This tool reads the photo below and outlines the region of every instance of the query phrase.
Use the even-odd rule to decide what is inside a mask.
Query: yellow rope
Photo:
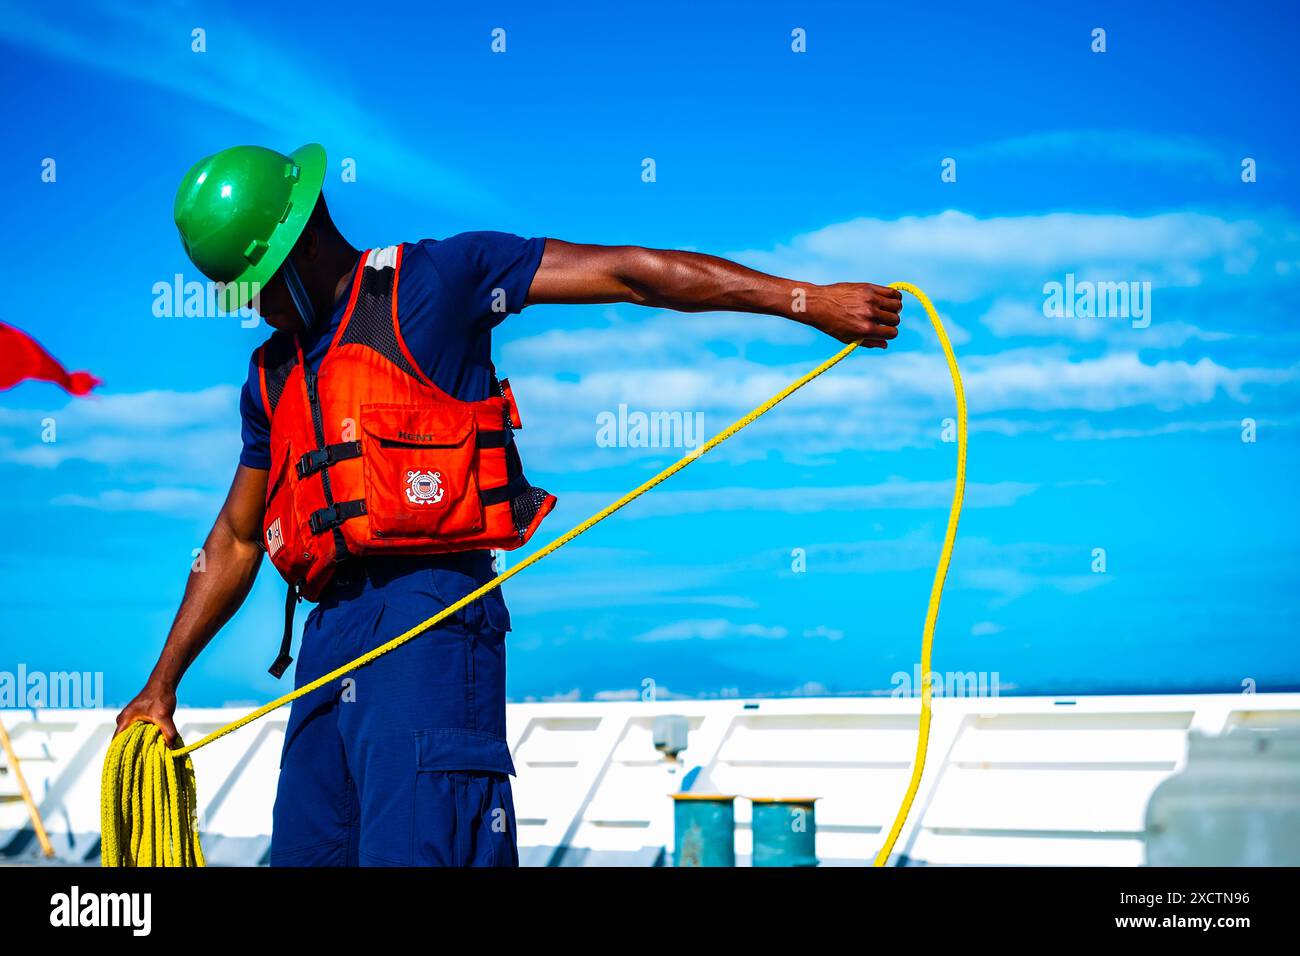
[[[950,371],[957,407],[957,465],[955,485],[945,536],[930,595],[923,633],[921,660],[921,706],[917,747],[909,784],[892,826],[873,863],[876,868],[885,865],[906,821],[919,787],[925,764],[931,720],[931,651],[944,585],[952,554],[964,496],[967,446],[967,406],[958,364],[945,330],[931,302],[921,289],[907,283],[894,283],[892,287],[909,292],[921,302],[936,332]]]
[[[194,769],[188,755],[176,760],[175,752],[168,749],[159,729],[149,722],[136,721],[113,739],[104,763],[101,788],[101,861],[103,866],[204,866],[196,815],[197,799]]]
[[[113,739],[105,761],[101,793],[102,861],[104,866],[203,866],[195,815],[196,797],[190,753],[331,682],[412,640],[554,552],[672,476],[744,428],[852,353],[860,344],[855,342],[814,368],[687,455],[552,542],[430,618],[355,659],[270,702],[189,745],[169,750],[155,725],[137,721]],[[958,474],[948,527],[927,613],[922,650],[922,705],[917,755],[912,778],[898,816],[874,864],[883,865],[905,821],[923,771],[930,721],[930,652],[944,579],[949,564],[963,497],[966,447],[966,405],[956,360],[940,319],[928,297],[915,285],[899,282],[890,287],[911,293],[920,301],[936,331],[952,374],[958,409]],[[181,760],[178,778],[174,760]]]

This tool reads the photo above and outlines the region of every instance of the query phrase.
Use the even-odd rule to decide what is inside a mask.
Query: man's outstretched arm
[[[714,256],[688,252],[647,249],[642,247],[582,245],[549,238],[528,295],[527,304],[625,302],[686,312],[731,311],[782,316],[811,326],[844,342],[862,339],[867,346],[883,348],[897,335],[902,299],[899,291],[869,283],[841,283],[818,285],[768,275]]]
[[[268,471],[238,466],[228,496],[205,542],[202,570],[192,570],[179,608],[158,661],[143,690],[117,716],[118,733],[137,718],[146,718],[159,726],[170,746],[177,734],[173,719],[176,703],[176,689],[185,671],[219,630],[241,606],[251,588],[262,559],[261,531]]]

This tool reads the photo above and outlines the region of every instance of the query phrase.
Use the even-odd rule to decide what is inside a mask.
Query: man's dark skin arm
[[[144,718],[158,725],[170,746],[178,733],[173,722],[177,686],[185,671],[245,600],[255,578],[262,559],[261,532],[268,471],[238,466],[228,496],[205,542],[203,571],[191,571],[182,601],[158,661],[141,693],[118,715],[116,731],[120,732],[136,719]]]
[[[845,342],[861,340],[866,347],[884,348],[898,333],[901,293],[869,282],[816,285],[767,275],[717,257],[687,252],[575,244],[549,238],[525,303],[585,304],[622,302],[686,312],[731,311],[782,316],[808,325]],[[142,692],[117,716],[118,733],[135,719],[147,719],[160,726],[170,746],[177,736],[173,721],[177,686],[188,667],[245,600],[262,561],[261,532],[268,472],[239,466],[226,501],[204,545],[206,570],[192,573],[160,658]],[[312,296],[325,306],[341,297],[356,254],[324,215],[317,225],[308,227],[292,254]],[[302,325],[278,275],[263,289],[258,310],[274,328],[298,331]]]
[[[624,302],[685,312],[718,311],[747,312],[780,316],[803,323],[845,342],[863,340],[864,346],[882,348],[897,335],[902,301],[900,291],[869,283],[837,283],[829,285],[802,283],[758,272],[724,259],[695,253],[626,246],[579,245],[548,238],[541,262],[531,286],[526,304]]]

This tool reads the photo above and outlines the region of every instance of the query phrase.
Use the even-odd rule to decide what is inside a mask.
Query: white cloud
[[[1079,360],[1051,348],[1011,350],[987,357],[972,357],[967,363],[972,371],[962,376],[979,410],[1040,409],[1101,410],[1144,405],[1172,408],[1208,403],[1221,392],[1236,401],[1245,401],[1250,385],[1278,385],[1294,381],[1300,366],[1230,368],[1206,357],[1193,362],[1169,359],[1145,362],[1133,351],[1112,351],[1096,358]]]
[[[643,411],[701,412],[710,436],[779,390],[837,345],[802,326],[763,316],[651,314],[629,323],[610,310],[602,325],[578,329],[551,329],[510,341],[502,348],[529,425],[520,440],[530,472],[566,475],[598,469],[625,474],[626,467],[656,469],[680,454],[672,450],[598,447],[597,415],[624,404]],[[1101,261],[1180,263],[1175,272],[1225,275],[1254,262],[1261,277],[1294,253],[1295,230],[1288,226],[1266,239],[1262,224],[1180,212],[1138,219],[1066,213],[984,220],[953,212],[893,221],[861,220],[831,226],[759,256],[797,268],[799,260],[830,278],[865,274],[858,259],[873,242],[898,262],[929,248],[942,277],[931,290],[950,296],[948,280],[992,297],[972,327],[1000,334],[1034,334],[1046,321],[1004,292],[1006,282],[1068,267],[1081,272]],[[1234,419],[1217,401],[1248,405],[1267,390],[1295,385],[1300,365],[1229,367],[1220,356],[1144,361],[1139,351],[1219,339],[1219,334],[1176,319],[1141,331],[1125,327],[1097,335],[1080,322],[1031,347],[989,350],[989,337],[970,333],[974,349],[960,356],[975,434],[1047,434],[1058,439],[1129,437],[1219,426]],[[860,450],[924,449],[935,457],[927,475],[948,475],[954,450],[939,440],[944,421],[955,413],[948,370],[933,343],[916,348],[922,317],[911,302],[904,335],[890,352],[860,352],[786,401],[780,408],[708,456],[729,465],[773,457],[795,467],[835,467]],[[55,411],[59,441],[46,445],[38,437],[42,412],[0,409],[0,460],[41,469],[88,461],[109,468],[109,482],[95,478],[99,490],[111,485],[115,468],[133,483],[208,492],[226,486],[239,447],[237,387],[220,386],[193,392],[158,391],[74,401]],[[696,513],[729,509],[803,511],[892,507],[943,508],[951,491],[948,481],[826,487],[810,478],[759,488],[748,478],[708,492],[665,488],[628,511],[631,516]],[[1017,483],[974,483],[969,490],[969,506],[1005,507],[1034,489]],[[1180,416],[1179,422],[1094,421],[1083,417],[1143,408]],[[588,513],[617,496],[615,492],[563,492],[564,507]],[[1213,408],[1213,426],[1197,423],[1194,412]]]
[[[836,628],[829,627],[823,624],[813,628],[807,629],[802,633],[805,638],[819,638],[834,642],[843,639],[844,635],[844,631]]]
[[[950,211],[928,216],[852,220],[807,233],[775,248],[734,253],[745,264],[812,281],[907,278],[939,297],[939,308],[954,331],[973,421],[972,432],[1010,427],[1019,435],[1037,428],[1058,437],[1076,434],[1077,413],[1115,412],[1145,407],[1166,413],[1210,406],[1218,400],[1248,403],[1256,392],[1295,384],[1298,365],[1274,366],[1276,349],[1251,362],[1190,353],[1147,362],[1151,353],[1226,341],[1231,335],[1249,337],[1251,310],[1235,297],[1233,323],[1206,326],[1184,295],[1161,309],[1149,328],[1135,329],[1124,320],[1045,320],[1041,314],[1043,283],[1072,272],[1079,278],[1153,282],[1156,290],[1214,284],[1217,296],[1228,290],[1272,295],[1300,261],[1300,229],[1290,218],[1233,219],[1201,213],[1175,212],[1143,217],[1068,213],[986,218]],[[565,472],[668,459],[666,451],[597,447],[595,417],[625,404],[634,410],[703,413],[706,434],[716,433],[837,348],[835,343],[798,325],[767,317],[649,314],[629,323],[610,308],[602,325],[549,331],[508,342],[502,349],[532,426],[523,443],[534,469]],[[921,310],[910,298],[905,301],[903,332],[889,351],[855,355],[713,454],[732,464],[767,456],[776,448],[787,462],[815,465],[833,461],[849,449],[891,450],[935,446],[944,420],[954,413],[949,373]],[[1018,411],[1059,412],[1058,423],[1011,422]],[[1039,341],[1033,348],[1005,348],[1009,335]]]
[[[1031,159],[1038,162],[1044,157],[1057,157],[1063,161],[1093,164],[1098,161],[1122,163],[1126,168],[1138,162],[1163,167],[1183,167],[1220,179],[1234,179],[1239,170],[1239,156],[1192,137],[1161,135],[1141,130],[1074,129],[1044,132],[999,139],[961,150],[958,155],[962,161]]]
[[[1078,276],[1150,281],[1159,286],[1199,286],[1211,277],[1254,277],[1267,282],[1300,264],[1300,238],[1291,222],[1267,223],[1250,219],[1232,220],[1196,212],[1166,213],[1145,217],[1064,212],[983,219],[950,209],[939,214],[887,220],[861,218],[824,227],[769,250],[744,250],[735,256],[753,267],[822,282],[843,281],[846,276],[882,282],[901,280],[913,282],[947,302],[961,302],[1006,291],[1009,285],[1023,290],[1040,289],[1043,282],[1073,270]]]
[[[983,537],[963,535],[957,539],[947,592],[969,591],[990,592],[989,607],[996,609],[1043,588],[1066,594],[1076,594],[1108,584],[1109,577],[1075,570],[1089,568],[1090,554],[1086,546],[1030,541],[999,542]],[[896,573],[932,572],[941,550],[942,525],[937,523],[932,529],[915,531],[898,538],[851,541],[810,545],[807,549],[808,573],[860,576],[863,568],[881,568]],[[974,636],[991,635],[996,624],[985,622],[974,625]],[[786,551],[768,554],[767,560],[786,559]]]
[[[1109,580],[1105,574],[1080,573],[1076,574],[1040,574],[1013,566],[997,567],[974,567],[961,569],[955,576],[958,588],[993,592],[996,596],[989,601],[990,608],[999,608],[1042,588],[1047,588],[1063,594],[1078,594],[1106,585]]]
[[[727,638],[744,638],[783,639],[788,633],[786,628],[779,626],[770,627],[757,624],[740,624],[724,619],[714,618],[710,619],[686,619],[656,627],[633,638],[636,642],[651,642],[697,640],[717,640]]]
[[[625,404],[634,409],[704,414],[704,433],[710,437],[773,394],[813,364],[773,366],[730,357],[688,367],[596,369],[575,379],[546,377],[534,371],[512,375],[528,426],[520,441],[531,468],[562,473],[619,466],[648,459],[665,462],[685,451],[598,446],[596,416]],[[1168,412],[1211,406],[1219,398],[1247,404],[1256,391],[1294,384],[1300,376],[1300,365],[1229,367],[1211,358],[1146,361],[1135,351],[1113,351],[1080,360],[1061,344],[964,356],[960,361],[974,431],[998,431],[1008,412],[1108,412],[1146,407]],[[938,446],[944,419],[955,416],[948,368],[938,354],[901,351],[851,358],[786,401],[780,407],[708,455],[734,464],[777,452],[789,462],[831,461],[853,449],[887,450]],[[1041,426],[1058,436],[1069,431],[1068,425]]]
[[[1238,402],[1247,402],[1252,386],[1274,386],[1294,382],[1300,374],[1300,364],[1282,368],[1228,368],[1206,357],[1194,362],[1172,360],[1144,363],[1136,353],[1111,353],[1092,360],[1074,361],[1029,350],[1019,350],[972,362],[974,369],[965,375],[971,406],[975,412],[1013,409],[1106,411],[1148,405],[1167,411],[1207,404],[1222,394]]]
[[[1233,337],[1227,332],[1207,329],[1182,321],[1154,321],[1147,328],[1135,328],[1129,320],[1110,318],[1057,318],[1044,316],[1041,301],[997,299],[980,319],[981,323],[1000,338],[1019,336],[1046,338],[1084,342],[1106,342],[1129,349],[1170,349],[1180,347],[1191,341],[1223,341]]]
[[[665,563],[672,555],[603,548],[604,556],[594,560],[580,548],[567,547],[547,566],[557,574],[520,575],[505,586],[509,599],[536,612],[577,610],[586,615],[597,609],[649,606],[661,608],[687,606],[744,610],[756,605],[752,597],[728,590],[730,570],[715,563],[692,566],[689,574],[683,575],[681,564]],[[551,518],[558,532],[568,523],[562,515]],[[574,512],[574,520],[588,516]]]
[[[159,473],[174,476],[177,486],[207,481],[218,484],[229,480],[240,447],[239,436],[238,387],[222,385],[191,392],[161,391],[104,395],[88,399],[69,399],[62,407],[45,410],[0,409],[0,461],[40,468],[53,468],[69,462],[81,461],[113,466],[150,466]],[[53,419],[55,441],[43,442],[44,419]]]
[[[1086,422],[1080,422],[1063,428],[1060,437],[1072,440],[1090,441],[1103,440],[1137,439],[1185,433],[1231,432],[1239,436],[1243,428],[1241,418],[1235,419],[1200,421],[1195,420],[1173,421],[1149,427],[1121,427],[1098,429]],[[1258,418],[1255,423],[1258,429],[1295,429],[1298,423],[1296,419]]]
[[[169,514],[198,519],[212,519],[222,503],[222,497],[219,493],[185,488],[155,488],[133,491],[114,489],[105,490],[90,496],[72,493],[56,496],[50,503],[56,506],[80,507],[113,512],[143,512]]]
[[[953,492],[953,481],[930,482],[892,481],[874,485],[768,487],[729,486],[705,490],[674,490],[661,488],[631,504],[620,514],[637,518],[658,518],[672,515],[705,514],[734,511],[755,512],[773,511],[791,514],[820,513],[830,511],[863,511],[873,509],[943,509],[949,505]],[[971,508],[1011,506],[1037,489],[1038,485],[1015,482],[967,484],[965,506]],[[566,492],[562,497],[564,505],[575,513],[594,513],[620,496],[614,492]]]
[[[638,312],[635,321],[627,320],[608,309],[600,326],[550,328],[526,337],[505,341],[500,348],[502,369],[540,367],[577,371],[604,369],[612,372],[631,367],[662,367],[668,363],[684,361],[710,361],[716,359],[718,345],[743,355],[747,347],[757,343],[781,346],[809,345],[823,338],[814,329],[777,317],[731,313],[685,314],[659,310]]]
[[[96,393],[90,397],[66,399],[58,409],[32,410],[0,408],[0,426],[28,425],[46,416],[54,417],[61,427],[65,423],[80,426],[126,429],[131,428],[159,429],[171,427],[185,427],[225,420],[232,409],[237,413],[239,388],[231,385],[218,385],[196,391],[188,392],[157,390],[133,393]]]
[[[0,463],[46,471],[62,468],[51,505],[114,512],[142,512],[210,519],[220,507],[240,450],[238,387],[216,386],[192,392],[166,391],[98,395],[88,399],[67,399],[61,407],[45,409],[0,409]],[[53,421],[55,441],[42,441],[47,421]]]

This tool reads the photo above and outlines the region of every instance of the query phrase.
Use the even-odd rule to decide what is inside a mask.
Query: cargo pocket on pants
[[[480,867],[515,867],[518,862],[513,811],[511,803],[508,777],[500,772],[421,770],[416,774],[412,859],[415,866]]]

